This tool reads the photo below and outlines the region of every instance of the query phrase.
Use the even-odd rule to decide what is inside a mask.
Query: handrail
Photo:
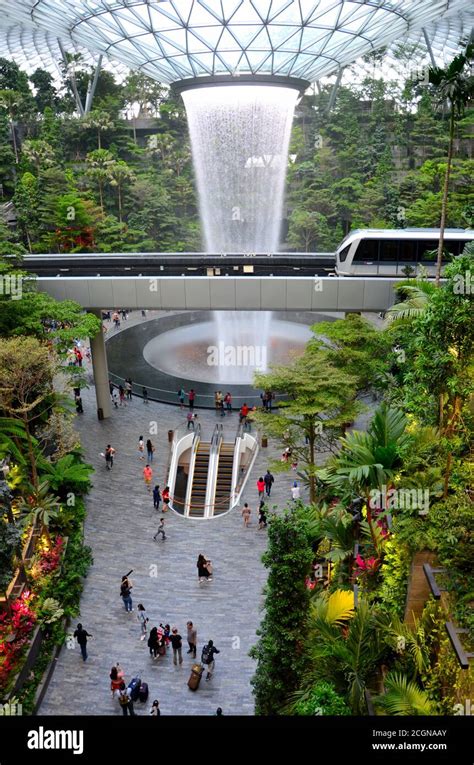
[[[205,518],[213,514],[215,498],[220,448],[224,437],[223,427],[222,423],[217,423],[214,428],[213,437],[212,435],[209,457],[208,470],[206,491],[205,500]]]
[[[194,433],[191,449],[191,454],[189,466],[188,479],[186,494],[183,512],[185,516],[189,515],[189,511],[191,506],[192,489],[196,456],[201,437],[201,423],[198,423]]]

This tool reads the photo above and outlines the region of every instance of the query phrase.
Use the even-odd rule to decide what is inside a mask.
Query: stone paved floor
[[[159,698],[163,714],[212,714],[219,705],[226,714],[254,714],[250,682],[255,663],[247,656],[261,618],[262,590],[267,575],[260,560],[266,546],[266,531],[256,531],[256,478],[265,472],[267,457],[278,453],[276,449],[260,449],[242,498],[254,509],[251,527],[244,530],[239,508],[224,516],[207,520],[189,520],[170,512],[165,515],[168,540],[156,542],[152,539],[160,514],[156,513],[142,480],[143,462],[139,461],[136,447],[139,435],[147,436],[151,422],[158,422],[158,437],[152,437],[157,449],[153,466],[156,480],[163,486],[169,453],[167,431],[184,421],[179,408],[136,399],[126,408],[113,410],[111,419],[101,422],[96,419],[94,389],[83,392],[85,414],[76,420],[87,458],[94,466],[93,488],[87,499],[88,515],[85,526],[86,543],[93,548],[94,563],[85,582],[80,618],[73,621],[72,629],[79,620],[94,637],[89,642],[89,660],[83,664],[78,646],[73,651],[63,647],[40,714],[121,714],[117,700],[112,701],[109,689],[109,674],[112,664],[119,661],[125,671],[127,680],[138,671],[149,685],[151,699]],[[120,578],[133,568],[133,602],[145,604],[151,625],[168,622],[177,626],[184,638],[186,621],[191,619],[198,628],[198,650],[210,638],[222,652],[217,656],[215,676],[210,683],[202,682],[197,693],[191,692],[186,685],[192,662],[185,653],[182,668],[174,668],[170,654],[156,661],[149,657],[146,641],[140,642],[136,613],[126,614],[119,596]],[[214,561],[214,581],[199,584],[195,562],[201,551]],[[289,496],[293,474],[277,475],[273,501],[283,508]],[[217,418],[213,412],[200,411],[204,437],[210,437]],[[114,468],[109,473],[100,454],[110,442],[117,450]],[[237,413],[223,419],[228,440],[233,441],[238,421]],[[147,714],[149,705],[136,704],[136,713]]]
[[[150,698],[146,705],[135,704],[136,714],[147,714],[152,700],[158,697],[163,715],[211,715],[219,705],[228,714],[252,715],[254,710],[250,681],[255,667],[247,652],[256,640],[256,630],[261,620],[262,592],[267,574],[260,561],[266,546],[266,531],[256,531],[256,479],[266,471],[268,457],[277,457],[281,450],[270,442],[268,449],[260,449],[242,497],[253,509],[251,528],[244,530],[239,507],[227,515],[207,520],[188,520],[169,511],[165,517],[167,541],[152,541],[160,515],[155,511],[142,479],[143,462],[138,459],[137,444],[140,434],[146,439],[151,424],[158,423],[158,436],[151,436],[157,449],[153,466],[155,481],[163,486],[169,457],[167,433],[185,420],[178,407],[135,399],[125,408],[113,409],[111,418],[102,422],[97,421],[94,388],[83,392],[84,414],[76,419],[87,461],[94,465],[93,488],[87,498],[88,514],[85,525],[85,540],[92,548],[95,561],[85,581],[80,617],[72,622],[71,632],[79,620],[91,634],[88,662],[83,662],[77,645],[73,651],[64,646],[39,714],[64,714],[121,715],[118,701],[111,698],[109,675],[111,666],[119,660],[128,681],[136,672],[149,684]],[[216,671],[211,683],[202,682],[197,694],[186,687],[192,662],[185,652],[183,666],[174,668],[170,653],[154,662],[149,655],[146,641],[140,642],[136,611],[126,614],[119,596],[121,575],[132,569],[134,609],[139,601],[145,605],[151,626],[169,622],[185,637],[186,620],[192,619],[198,629],[198,659],[203,643],[211,638],[221,652],[216,658]],[[287,504],[294,473],[278,474],[271,497],[280,510]],[[195,562],[201,551],[214,561],[214,581],[199,584]],[[217,418],[213,411],[199,411],[204,437],[209,439]],[[114,468],[109,473],[100,454],[110,442],[117,450]],[[235,414],[223,420],[227,441],[233,441],[239,417]],[[364,415],[356,425],[363,426],[368,416]],[[141,320],[136,311],[132,320]]]

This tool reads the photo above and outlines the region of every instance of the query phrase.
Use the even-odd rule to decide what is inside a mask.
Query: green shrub
[[[322,681],[314,686],[309,693],[306,698],[298,700],[293,707],[293,714],[301,716],[321,715],[328,716],[330,715],[341,716],[351,715],[351,710],[347,705],[343,697],[336,692],[332,684]]]

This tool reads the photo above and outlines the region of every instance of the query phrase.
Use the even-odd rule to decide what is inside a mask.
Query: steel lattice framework
[[[314,81],[330,75],[368,53],[402,43],[413,45],[418,55],[426,57],[428,47],[432,60],[457,50],[461,40],[469,39],[474,19],[472,0],[19,0],[0,0],[1,29],[0,34],[0,55],[14,57],[20,65],[28,64],[50,69],[59,58],[58,39],[69,52],[82,52],[86,61],[98,53],[168,84],[190,78],[229,75],[285,76]]]

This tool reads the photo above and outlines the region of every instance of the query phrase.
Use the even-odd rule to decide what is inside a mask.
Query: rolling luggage
[[[141,681],[140,677],[136,676],[129,683],[127,691],[130,698],[132,702],[136,702],[138,700],[139,696]]]
[[[198,689],[204,669],[201,664],[193,664],[190,677],[188,681],[188,687],[194,691]]]
[[[139,701],[143,703],[147,701],[149,693],[149,691],[147,683],[143,682],[142,682],[139,688]]]

